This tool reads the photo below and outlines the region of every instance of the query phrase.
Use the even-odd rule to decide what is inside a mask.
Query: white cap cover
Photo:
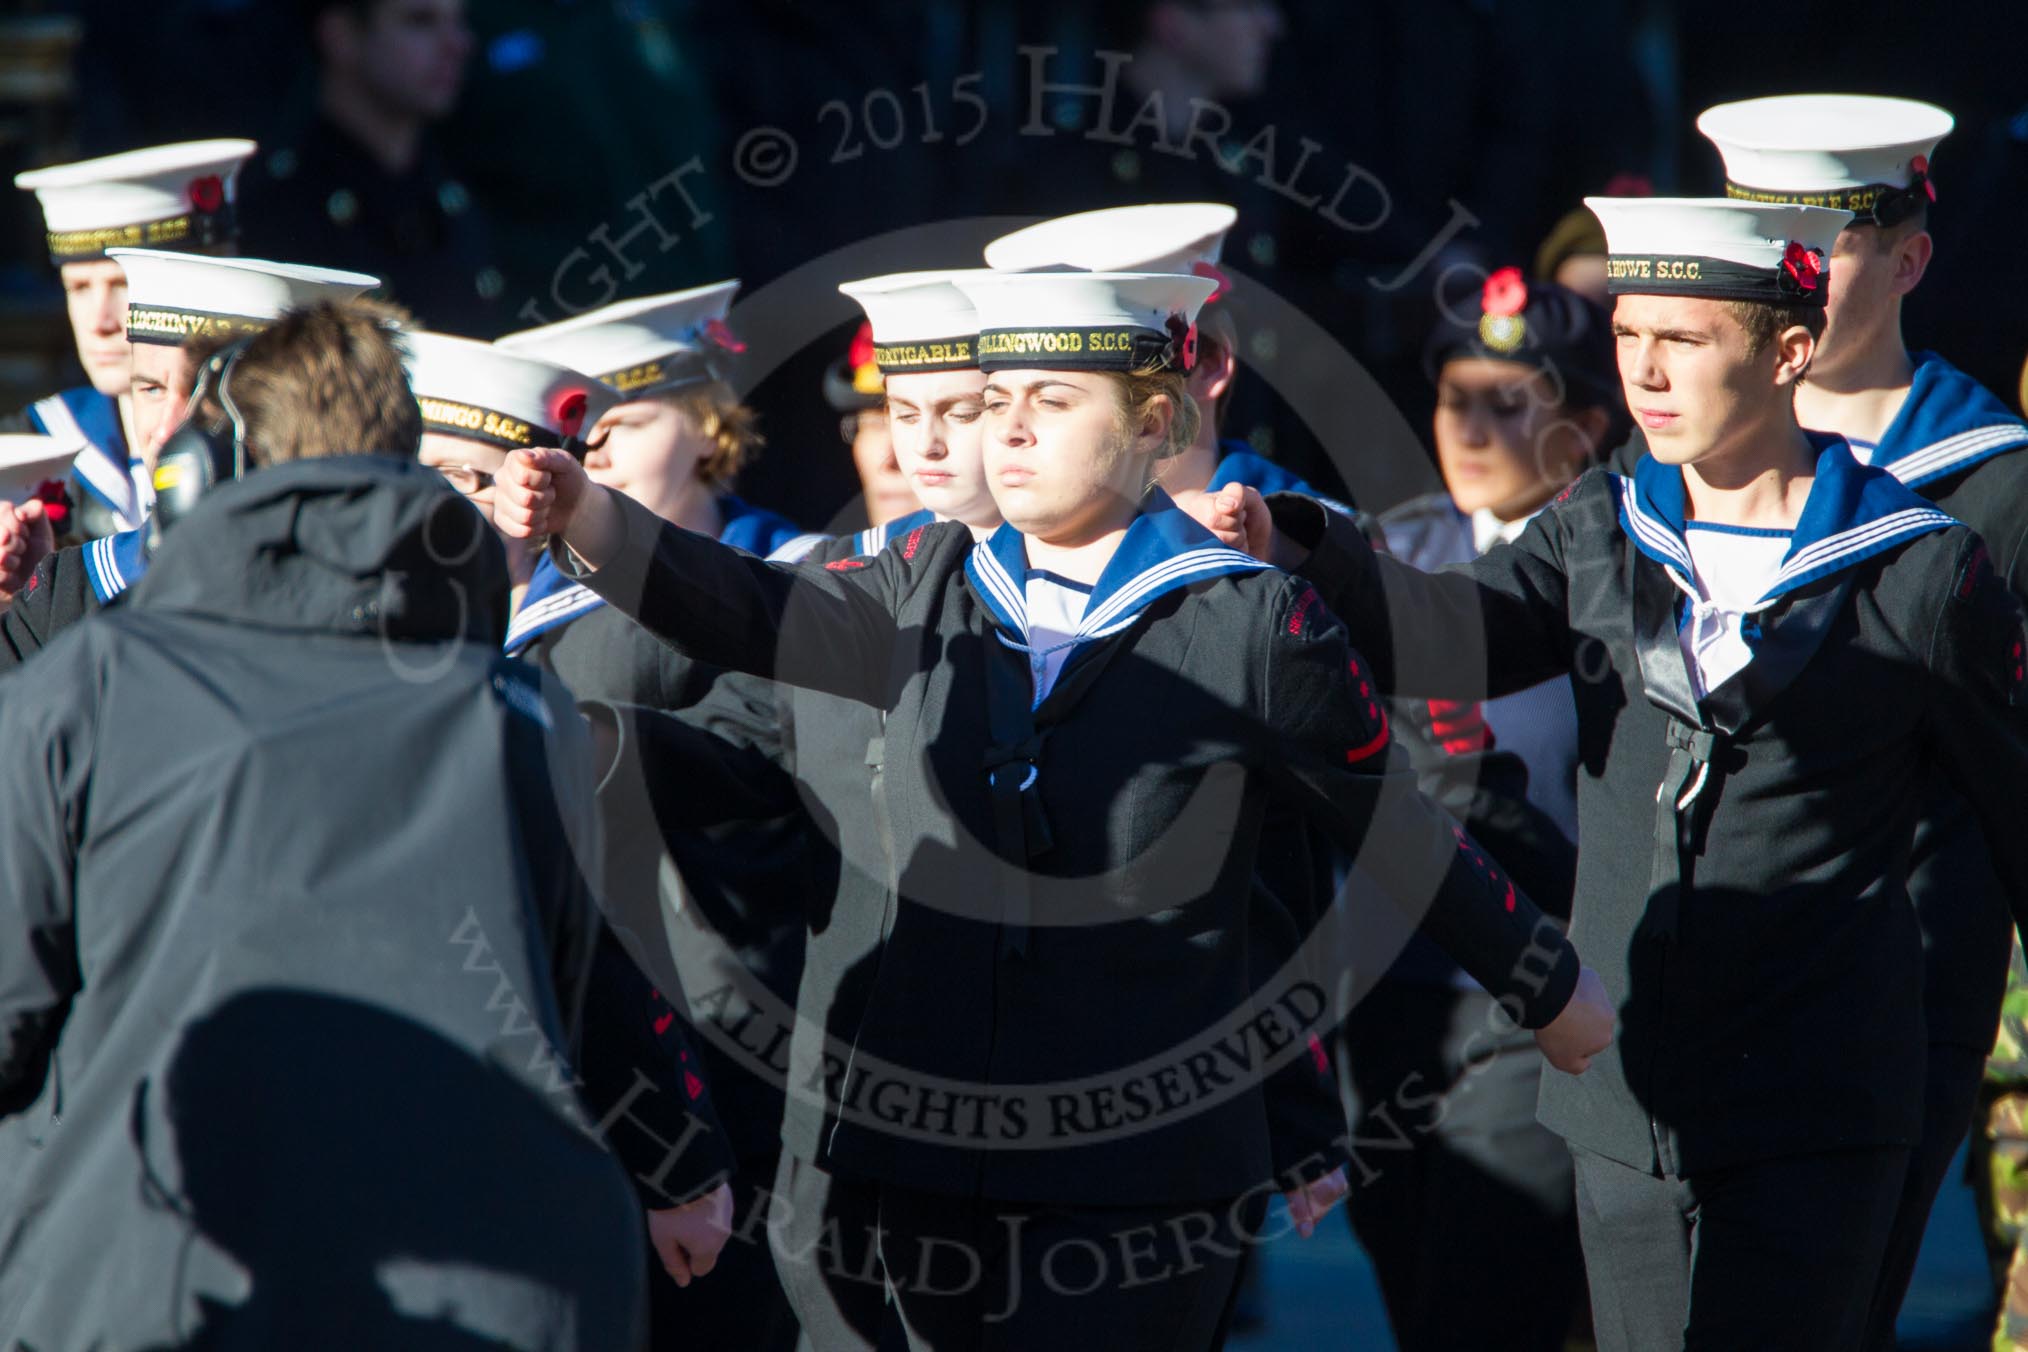
[[[540,446],[559,446],[580,435],[622,399],[618,391],[578,371],[556,363],[503,350],[499,346],[419,330],[403,335],[410,386],[421,408],[426,432],[460,437],[511,450]]]
[[[1015,368],[1125,371],[1153,367],[1187,371],[1195,362],[1196,314],[1217,286],[1210,278],[1169,273],[1030,272],[970,274],[956,282],[977,308],[980,326],[979,367],[988,371]]]
[[[176,345],[195,335],[250,333],[267,327],[289,309],[324,301],[350,300],[380,283],[371,275],[259,259],[218,257],[152,250],[114,248],[106,255],[122,264],[128,287],[127,333],[130,341]]]
[[[1769,97],[1717,105],[1700,115],[1697,128],[1716,145],[1725,164],[1727,196],[1749,201],[1816,206],[1853,211],[1856,223],[1892,225],[1936,197],[1928,162],[1940,140],[1952,130],[1955,120],[1943,109],[1924,102],[1872,96],[1819,94]]]
[[[32,434],[0,434],[0,501],[24,502],[44,480],[64,480],[78,454],[77,445],[54,437]]]
[[[984,248],[987,265],[1006,272],[1072,269],[1113,272],[1192,273],[1219,278],[1217,267],[1226,235],[1236,220],[1237,210],[1226,204],[1199,202],[1141,205],[1089,211],[1046,220],[996,239]]]
[[[560,322],[511,334],[496,340],[499,348],[587,372],[631,398],[645,398],[717,378],[716,361],[724,354],[745,350],[724,321],[740,282],[731,280],[682,291],[617,303]]]
[[[871,323],[874,362],[883,375],[915,372],[977,369],[979,320],[971,299],[957,284],[966,277],[992,275],[988,269],[902,272],[842,283],[838,289],[860,305]]]
[[[36,193],[44,215],[51,258],[59,264],[101,258],[113,247],[163,247],[210,250],[228,246],[237,235],[235,212],[237,176],[242,163],[256,150],[255,142],[238,139],[217,139],[160,146],[21,173],[14,179],[16,187]]]
[[[1838,232],[1852,219],[1849,211],[1803,206],[1764,204],[1724,199],[1591,197],[1584,202],[1601,220],[1608,242],[1607,276],[1609,294],[1666,294],[1785,304],[1822,305],[1826,298],[1829,255]]]

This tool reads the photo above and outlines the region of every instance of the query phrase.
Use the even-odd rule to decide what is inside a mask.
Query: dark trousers
[[[1403,1352],[1479,1352],[1561,1352],[1571,1328],[1582,1285],[1570,1155],[1564,1142],[1534,1120],[1542,1060],[1530,1033],[1491,1034],[1487,1018],[1491,996],[1435,984],[1385,982],[1361,1002],[1346,1025],[1346,1059],[1358,1106],[1347,1216],[1373,1264],[1396,1341]]]
[[[778,1175],[781,1209],[769,1232],[784,1285],[802,1321],[809,1346],[821,1352],[1013,1352],[1091,1347],[1114,1352],[1209,1352],[1220,1343],[1222,1320],[1259,1207],[1255,1198],[1150,1207],[1066,1207],[960,1198],[858,1179],[785,1156]]]
[[[770,1190],[777,1170],[773,1155],[740,1161],[738,1173],[731,1181],[734,1197],[734,1227],[711,1272],[679,1288],[650,1249],[650,1346],[654,1352],[726,1348],[750,1349],[754,1352],[792,1352],[797,1343],[797,1323],[787,1297],[778,1281],[765,1229]]]
[[[1881,1267],[1863,1346],[1867,1352],[1894,1352],[1895,1323],[1914,1270],[1932,1206],[1958,1147],[1967,1139],[1980,1090],[1986,1055],[1965,1047],[1931,1044],[1928,1049],[1923,1136],[1913,1153]]]
[[[1858,1346],[1911,1157],[1908,1147],[1868,1147],[1764,1161],[1688,1178],[1658,1177],[1574,1147],[1578,1212],[1599,1352],[1759,1352],[1848,1352]]]

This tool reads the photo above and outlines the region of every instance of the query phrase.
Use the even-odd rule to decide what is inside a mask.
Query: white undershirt
[[[1513,520],[1502,520],[1489,509],[1481,508],[1471,513],[1469,519],[1476,553],[1484,554],[1497,544],[1517,540],[1534,516],[1533,512]]]
[[[1048,694],[1074,648],[1068,642],[1077,631],[1093,589],[1052,573],[1031,569],[1026,574],[1024,590],[1029,625],[1029,662],[1033,688],[1033,704],[1038,706]]]
[[[1756,609],[1779,572],[1792,535],[1688,522],[1684,534],[1701,600],[1692,600],[1689,617],[1679,630],[1679,639],[1700,700],[1746,666],[1753,652],[1742,633],[1742,621]]]

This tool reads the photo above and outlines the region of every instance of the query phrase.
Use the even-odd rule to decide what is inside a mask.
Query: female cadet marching
[[[830,691],[885,711],[885,764],[874,798],[889,848],[883,932],[830,1146],[836,1172],[869,1182],[897,1316],[913,1347],[974,1347],[985,1335],[1026,1347],[1075,1331],[1079,1343],[1169,1349],[1209,1346],[1232,1283],[1246,1194],[1270,1174],[1267,1128],[1252,1081],[1235,1080],[1202,1045],[1245,1002],[1255,834],[1269,788],[1306,800],[1349,850],[1372,831],[1387,844],[1362,858],[1396,897],[1434,899],[1424,923],[1574,1071],[1608,1041],[1611,1017],[1569,944],[1451,824],[1392,773],[1385,725],[1361,661],[1307,587],[1220,545],[1150,485],[1155,459],[1189,443],[1195,411],[1182,389],[1208,280],[1170,275],[1040,274],[961,281],[980,310],[990,475],[1007,524],[983,542],[951,523],[925,526],[858,568],[767,565],[672,528],[588,482],[567,455],[516,454],[503,473],[502,526],[527,535],[555,530],[590,586],[699,658]],[[1275,1011],[1256,1012],[1227,1055],[1250,1069],[1308,1054]]]

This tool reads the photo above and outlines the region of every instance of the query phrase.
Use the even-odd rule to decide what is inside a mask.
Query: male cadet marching
[[[126,324],[129,280],[108,250],[119,247],[169,248],[194,253],[232,253],[237,238],[236,183],[241,165],[256,148],[252,141],[223,139],[159,146],[16,175],[15,186],[35,192],[44,214],[50,258],[59,267],[75,343],[89,383],[40,399],[12,419],[0,420],[0,430],[41,432],[76,445],[72,493],[79,503],[72,531],[86,540],[140,527],[152,498],[136,426],[139,400],[159,394],[159,380],[132,367]]]
[[[151,437],[143,464],[149,467],[169,428],[180,420],[195,372],[192,355],[207,355],[228,340],[267,328],[287,310],[321,301],[351,300],[377,283],[371,276],[255,259],[209,257],[155,250],[114,249],[109,264],[124,271],[127,295],[122,315],[138,362],[159,372],[163,387],[160,404],[139,414]],[[18,664],[48,643],[57,631],[94,612],[132,585],[144,573],[151,547],[146,527],[134,526],[81,545],[58,550],[37,562],[32,577],[0,620],[0,670]]]
[[[1982,535],[1998,573],[2020,597],[2028,598],[2028,427],[1993,394],[1936,353],[1908,351],[1900,328],[1903,299],[1920,283],[1933,254],[1927,218],[1936,193],[1929,166],[1937,144],[1953,127],[1951,114],[1926,103],[1868,96],[1803,95],[1755,99],[1710,108],[1697,121],[1724,159],[1728,197],[1842,207],[1855,213],[1833,249],[1826,332],[1795,402],[1800,424],[1844,436],[1861,462],[1880,467]],[[1865,1347],[1871,1352],[1892,1352],[1896,1314],[1911,1278],[1932,1202],[1971,1118],[1986,1054],[1993,1046],[2010,950],[2008,905],[1974,817],[1957,793],[1944,789],[1917,835],[1910,891],[1923,932],[1928,1040],[1926,1114],[1876,1291]]]
[[[1857,1348],[1924,1117],[1923,973],[1907,886],[1911,842],[1937,783],[1952,780],[1975,812],[2019,923],[2028,912],[2028,843],[2017,823],[2028,780],[2022,614],[1978,538],[1881,469],[1858,464],[1839,437],[1802,431],[1791,403],[1822,326],[1825,260],[1851,213],[1723,199],[1592,199],[1607,231],[1621,381],[1652,448],[1632,477],[1589,473],[1522,533],[1455,572],[1426,575],[1374,554],[1357,531],[1297,497],[1276,499],[1277,526],[1298,545],[1284,554],[1356,628],[1383,684],[1414,694],[1504,693],[1586,661],[1596,679],[1578,681],[1581,852],[1572,936],[1596,961],[1622,1015],[1622,1038],[1585,1079],[1546,1074],[1540,1116],[1574,1148],[1581,1229],[1601,1349]],[[1480,642],[1487,666],[1458,659]]]

